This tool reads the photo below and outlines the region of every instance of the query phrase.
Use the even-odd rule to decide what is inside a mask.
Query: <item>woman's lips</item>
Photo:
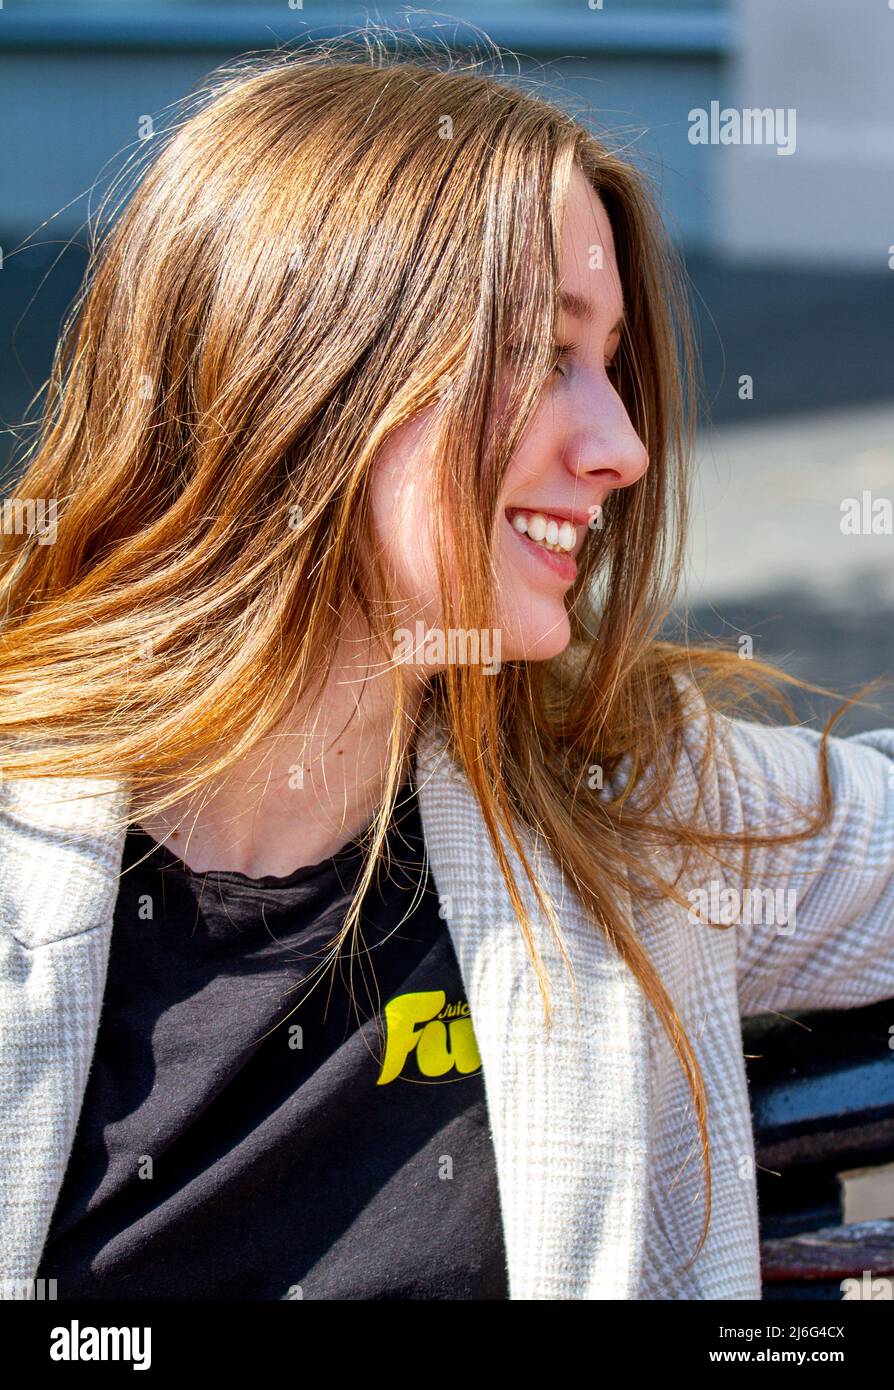
[[[552,574],[567,584],[573,583],[577,576],[577,566],[575,558],[570,554],[561,554],[548,550],[540,543],[532,541],[527,535],[516,530],[507,517],[506,522],[513,536],[528,555],[544,564]]]

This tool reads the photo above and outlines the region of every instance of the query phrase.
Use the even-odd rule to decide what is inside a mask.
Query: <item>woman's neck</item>
[[[139,820],[143,831],[166,846],[194,871],[217,870],[237,871],[254,878],[266,875],[284,876],[335,854],[368,828],[385,796],[394,708],[390,673],[366,679],[355,663],[337,662],[314,709],[302,713],[298,707],[234,765],[199,791],[167,807],[160,815]],[[407,681],[407,714],[403,734],[403,778],[408,772],[416,723],[424,692],[422,682],[412,672]]]

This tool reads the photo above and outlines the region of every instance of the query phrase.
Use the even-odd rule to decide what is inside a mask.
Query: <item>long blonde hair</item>
[[[365,39],[246,58],[214,74],[161,137],[124,210],[93,250],[84,287],[61,336],[39,429],[18,495],[58,500],[55,545],[7,531],[0,539],[0,737],[4,777],[123,776],[131,783],[130,820],[150,817],[229,767],[273,727],[296,692],[320,688],[339,639],[339,614],[350,596],[387,650],[384,592],[366,593],[354,559],[359,545],[373,550],[368,486],[379,450],[398,425],[435,403],[441,412],[436,484],[446,525],[437,545],[444,629],[493,627],[490,537],[502,478],[537,400],[553,347],[563,201],[575,164],[599,193],[611,219],[627,308],[617,387],[651,462],[643,478],[611,496],[597,545],[585,545],[568,602],[573,640],[561,657],[541,663],[507,662],[495,676],[474,665],[448,665],[426,688],[424,709],[438,715],[477,800],[540,982],[549,1026],[549,987],[502,839],[509,841],[552,928],[558,925],[516,834],[522,820],[543,839],[591,917],[636,975],[686,1072],[701,1136],[708,1197],[700,1249],[710,1225],[710,1168],[705,1089],[697,1059],[660,977],[615,898],[622,866],[638,901],[686,900],[639,849],[646,842],[714,852],[740,839],[672,817],[669,790],[687,716],[675,677],[698,678],[705,698],[732,710],[789,675],[730,651],[659,640],[683,567],[697,379],[683,274],[644,177],[570,115],[480,61],[392,55]],[[401,782],[400,735],[407,699],[399,665],[394,666],[394,734],[387,790],[370,835],[370,854],[341,937],[355,929]],[[509,335],[524,343],[499,431],[493,429],[498,374]],[[616,795],[593,795],[587,770],[598,764],[608,789],[624,759],[630,775]],[[831,812],[824,738],[822,805],[798,839],[825,825]],[[445,579],[449,555],[456,556],[456,607]]]

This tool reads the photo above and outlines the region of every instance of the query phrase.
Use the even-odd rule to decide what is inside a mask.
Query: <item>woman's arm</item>
[[[894,727],[841,738],[828,738],[829,772],[834,805],[833,817],[825,830],[803,841],[753,849],[748,883],[739,883],[743,901],[742,919],[736,923],[738,989],[742,1016],[768,1011],[856,1007],[894,997]],[[717,785],[723,829],[796,828],[799,823],[787,809],[790,799],[816,806],[821,785],[820,732],[797,726],[776,728],[716,715],[719,741],[732,753],[737,775],[720,774]],[[699,720],[694,721],[691,737],[699,738]]]

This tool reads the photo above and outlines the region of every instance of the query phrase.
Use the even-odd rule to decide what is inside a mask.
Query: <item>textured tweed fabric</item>
[[[690,1264],[704,1217],[703,1170],[689,1088],[672,1048],[635,979],[591,924],[551,858],[528,830],[523,839],[556,906],[576,990],[547,924],[535,913],[536,938],[547,968],[554,1010],[548,1032],[536,977],[470,787],[446,755],[441,731],[429,723],[419,740],[416,765],[420,808],[431,867],[462,972],[482,1061],[498,1174],[512,1299],[760,1299],[760,1277],[753,1138],[741,1039],[740,1017],[766,1011],[852,1007],[894,997],[894,728],[829,741],[835,819],[826,831],[807,840],[754,851],[747,885],[733,866],[706,860],[678,885],[690,902],[741,905],[730,927],[703,926],[681,905],[661,902],[645,913],[627,906],[640,939],[658,968],[698,1056],[708,1092],[713,1187],[711,1232],[698,1258]],[[124,842],[111,820],[127,812],[127,785],[113,779],[14,779],[0,783],[0,1281],[0,1297],[25,1297],[14,1281],[33,1279],[67,1164],[97,1033]],[[715,715],[721,743],[700,805],[695,780],[708,717],[701,695],[689,684],[690,722],[674,784],[675,812],[724,830],[794,827],[789,804],[813,803],[819,783],[818,733],[795,727],[776,729]],[[532,912],[536,904],[520,871],[516,882]]]

